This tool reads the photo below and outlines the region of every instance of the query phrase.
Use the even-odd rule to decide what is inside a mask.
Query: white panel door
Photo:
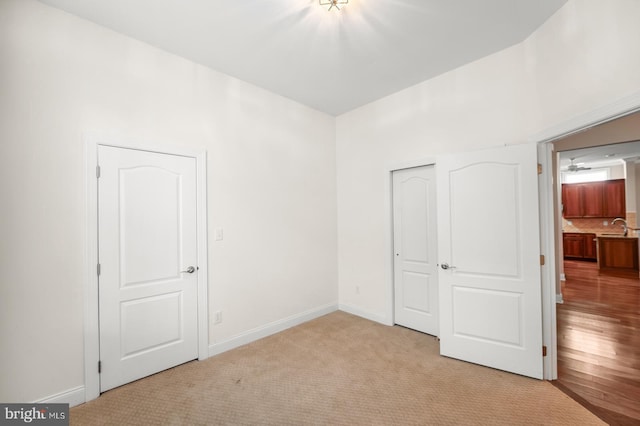
[[[100,174],[98,181],[99,260],[101,269],[99,284],[100,355],[102,371],[100,376],[101,392],[196,358],[198,354],[197,331],[197,281],[198,277],[196,235],[196,158],[103,146],[98,147]]]
[[[542,325],[537,158],[536,145],[527,144],[469,153],[437,157],[438,199],[438,246],[439,258],[441,355],[448,356],[536,378],[542,378]]]
[[[439,335],[438,300],[437,239],[436,216],[436,193],[435,170],[433,166],[416,167],[393,172],[393,211],[394,233],[394,287],[395,323],[435,336]]]

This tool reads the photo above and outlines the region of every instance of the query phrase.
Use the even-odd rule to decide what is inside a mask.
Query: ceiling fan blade
[[[577,163],[575,162],[576,158],[574,157],[570,159],[570,163],[565,169],[560,171],[569,172],[576,172],[586,170],[591,170],[591,167],[585,167],[580,165],[585,163]]]
[[[587,170],[591,170],[591,167],[584,167],[573,164],[572,164],[567,167],[568,168],[562,169],[561,170],[561,171],[566,172],[575,172]]]

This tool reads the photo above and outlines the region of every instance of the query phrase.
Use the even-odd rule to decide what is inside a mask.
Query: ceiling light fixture
[[[322,6],[329,6],[328,11],[329,11],[334,8],[338,10],[340,10],[340,6],[343,6],[347,4],[349,0],[319,0],[319,4]]]

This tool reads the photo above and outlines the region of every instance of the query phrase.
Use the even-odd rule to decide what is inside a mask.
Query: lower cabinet
[[[563,233],[563,247],[564,257],[568,259],[573,259],[593,261],[597,261],[596,234],[590,233]]]
[[[639,267],[638,250],[638,238],[629,237],[625,238],[610,238],[598,237],[600,256],[599,265],[600,269],[617,270],[623,270],[638,271]]]

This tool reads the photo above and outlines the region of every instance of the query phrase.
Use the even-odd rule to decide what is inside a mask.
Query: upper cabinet
[[[583,184],[562,184],[562,191],[563,216],[571,218],[576,217],[583,217],[583,192],[581,185]]]
[[[603,213],[605,217],[626,217],[625,187],[625,180],[621,179],[615,180],[605,181],[603,190],[604,198]]]
[[[625,179],[617,179],[608,181],[572,184],[562,184],[563,217],[568,218],[607,218],[626,217],[625,192]]]
[[[594,183],[581,184],[578,191],[581,192],[582,200],[582,217],[591,218],[605,217],[604,210],[605,212],[604,203],[604,182],[592,182]]]

